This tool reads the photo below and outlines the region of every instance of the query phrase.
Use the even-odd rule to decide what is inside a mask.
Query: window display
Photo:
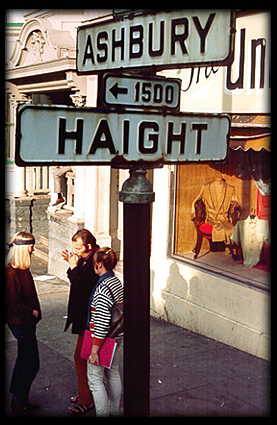
[[[222,174],[218,173],[213,180],[203,185],[199,194],[193,203],[192,212],[193,220],[195,221],[197,233],[198,233],[197,238],[202,236],[198,234],[210,235],[210,238],[207,238],[211,241],[210,248],[214,242],[224,242],[225,246],[230,246],[231,244],[230,237],[232,233],[234,219],[231,212],[235,207],[239,208],[239,204],[236,195],[234,186],[227,183]],[[205,215],[205,220],[197,223],[195,219],[195,202],[201,199],[203,200]],[[198,252],[199,253],[197,243],[194,250],[195,254],[194,258],[197,258]]]
[[[188,163],[176,166],[176,171],[174,233],[173,255],[181,257],[202,267],[206,265],[211,269],[224,273],[239,276],[248,281],[254,279],[266,282],[270,268],[270,153],[264,149],[257,151],[250,149],[246,151],[229,149],[225,162]]]
[[[270,186],[269,184],[264,182],[260,179],[259,180],[255,182],[258,190],[257,191],[257,214],[258,218],[268,220],[270,215]]]
[[[259,218],[253,214],[251,214],[244,220],[238,221],[233,230],[231,237],[232,241],[241,247],[243,262],[244,266],[250,267],[254,266],[259,263],[260,259],[261,252],[264,242],[269,242],[269,234],[268,221]]]

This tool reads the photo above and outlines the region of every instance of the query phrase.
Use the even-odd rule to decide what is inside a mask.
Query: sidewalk
[[[270,395],[269,362],[258,358],[218,342],[158,319],[151,318],[150,343],[150,416],[268,416],[270,412]],[[69,287],[68,283],[47,275],[46,264],[41,260],[34,258],[32,269],[42,306],[43,318],[38,327],[37,333],[39,344],[41,366],[40,371],[32,387],[31,395],[33,401],[41,404],[41,408],[33,415],[37,416],[61,417],[67,416],[68,396],[75,393],[75,380],[73,358],[76,337],[69,332],[63,332]],[[6,383],[7,389],[16,353],[16,342],[8,330],[6,342],[6,366],[7,376]]]

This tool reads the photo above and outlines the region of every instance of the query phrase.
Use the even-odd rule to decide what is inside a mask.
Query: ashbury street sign
[[[211,114],[189,114],[179,113],[164,115],[157,113],[147,113],[134,111],[122,112],[111,112],[94,108],[78,108],[59,106],[37,105],[25,105],[18,109],[16,139],[16,164],[20,165],[87,164],[96,164],[111,165],[117,161],[160,161],[164,163],[174,163],[188,161],[221,160],[225,158],[227,150],[227,142],[230,126],[230,120],[227,115]]]
[[[118,76],[117,74],[104,76],[104,96],[100,91],[99,103],[103,101],[107,105],[122,105],[132,107],[155,108],[178,109],[180,104],[181,79],[171,79],[159,77],[146,78],[123,75]]]
[[[132,19],[114,20],[107,20],[78,27],[77,36],[77,70],[78,74],[95,73],[109,70],[122,69],[146,68],[159,69],[185,67],[189,67],[193,65],[222,65],[230,59],[232,52],[234,32],[234,20],[233,13],[229,10],[183,9],[185,10],[166,11],[137,16]]]

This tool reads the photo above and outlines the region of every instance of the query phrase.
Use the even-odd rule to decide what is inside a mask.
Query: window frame
[[[217,277],[223,277],[227,280],[231,280],[233,284],[234,283],[243,284],[249,287],[259,289],[270,293],[270,284],[266,285],[260,282],[254,281],[252,280],[225,270],[221,270],[217,267],[212,265],[200,263],[196,260],[187,258],[180,255],[174,252],[176,233],[176,213],[177,191],[177,174],[178,170],[177,168],[179,164],[174,165],[174,169],[170,168],[170,192],[169,201],[170,205],[173,205],[173,208],[169,208],[169,227],[168,250],[168,257],[175,259],[193,267],[203,272],[206,272]]]

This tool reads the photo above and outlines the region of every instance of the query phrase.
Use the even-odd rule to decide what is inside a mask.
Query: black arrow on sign
[[[128,92],[128,88],[120,87],[118,87],[118,83],[115,83],[113,87],[110,88],[110,91],[116,99],[118,96],[118,94],[127,94]]]

